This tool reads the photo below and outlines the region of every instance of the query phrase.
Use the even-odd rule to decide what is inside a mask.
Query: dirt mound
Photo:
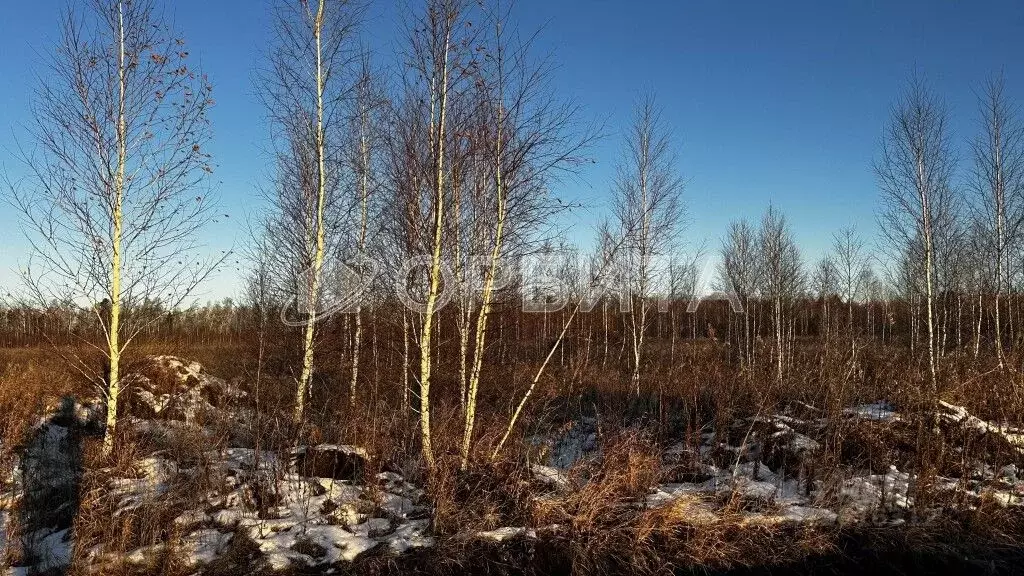
[[[235,406],[246,397],[245,392],[229,382],[206,373],[198,362],[184,360],[173,356],[149,356],[134,365],[124,379],[124,408],[130,415],[145,419],[177,420],[191,422],[203,414]]]

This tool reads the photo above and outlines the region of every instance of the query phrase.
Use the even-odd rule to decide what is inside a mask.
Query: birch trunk
[[[476,413],[476,405],[481,371],[485,349],[487,325],[492,303],[494,283],[502,247],[504,229],[507,213],[505,187],[502,170],[503,157],[502,153],[503,125],[501,102],[498,107],[497,131],[495,139],[495,174],[494,181],[496,197],[496,212],[497,220],[494,240],[481,296],[482,301],[476,320],[473,362],[468,384],[460,468],[467,470]]]
[[[109,366],[107,394],[106,425],[103,443],[103,454],[108,457],[114,449],[118,419],[117,413],[120,390],[120,365],[121,345],[120,341],[121,287],[122,232],[123,228],[122,208],[126,171],[127,149],[126,92],[125,35],[123,2],[118,2],[118,51],[117,66],[119,94],[117,116],[117,164],[113,194],[110,283],[111,288],[109,326],[107,330],[107,352],[109,359]]]
[[[314,342],[317,319],[317,306],[320,294],[320,288],[325,249],[324,211],[326,200],[326,146],[324,126],[324,94],[325,82],[321,36],[326,0],[320,0],[313,22],[313,31],[315,51],[316,131],[315,136],[318,173],[312,269],[307,292],[307,321],[304,332],[302,368],[297,382],[296,401],[293,416],[293,424],[300,427],[304,418],[305,398],[309,387],[314,364]]]
[[[444,164],[449,78],[449,57],[451,46],[452,21],[448,20],[445,27],[443,51],[437,80],[431,103],[431,120],[434,138],[434,213],[432,250],[429,277],[429,285],[425,305],[420,348],[420,410],[421,448],[427,468],[432,470],[435,463],[432,445],[430,391],[432,371],[432,339],[435,311],[439,295],[442,276],[442,241],[444,225],[445,204],[444,189],[445,183]]]

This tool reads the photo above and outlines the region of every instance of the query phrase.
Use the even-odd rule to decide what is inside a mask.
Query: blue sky
[[[853,224],[871,241],[877,235],[874,213],[878,192],[871,165],[890,106],[914,69],[924,74],[950,107],[955,142],[961,147],[977,128],[975,90],[992,73],[1005,70],[1010,98],[1024,103],[1024,3],[1011,0],[976,2],[930,1],[826,1],[520,0],[514,11],[524,32],[544,27],[536,48],[557,62],[553,86],[580,105],[586,117],[603,123],[606,136],[589,151],[595,161],[575,179],[560,183],[557,193],[586,206],[568,220],[574,238],[587,239],[586,227],[608,208],[609,185],[622,135],[638,96],[654,91],[674,132],[690,217],[686,240],[716,248],[729,220],[742,217],[756,218],[771,201],[788,216],[809,264],[826,250],[833,230]],[[215,86],[216,107],[213,112],[217,190],[231,223],[208,234],[211,250],[240,245],[246,240],[245,218],[259,207],[258,189],[267,179],[266,128],[252,78],[269,39],[269,0],[167,0],[168,11]],[[65,0],[7,3],[0,27],[0,164],[13,179],[23,172],[10,153],[23,132],[39,62],[54,49],[57,19]],[[380,62],[392,62],[400,32],[400,8],[416,0],[373,0],[365,27],[365,42],[378,53]],[[9,208],[0,203],[0,289],[9,286],[26,249]],[[200,298],[230,296],[238,285],[230,268],[206,287]],[[963,169],[970,157],[962,150]]]

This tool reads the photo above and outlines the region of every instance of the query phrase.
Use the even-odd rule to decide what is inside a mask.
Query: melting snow
[[[330,478],[305,477],[293,472],[280,473],[282,462],[272,453],[236,448],[222,452],[208,454],[207,458],[232,488],[179,515],[174,522],[186,530],[182,546],[190,565],[204,565],[224,552],[235,532],[244,534],[258,546],[268,565],[276,569],[306,566],[327,566],[350,560],[380,546],[392,553],[401,553],[412,548],[430,546],[435,542],[429,534],[428,509],[420,505],[424,492],[393,473],[378,474],[376,487],[358,485]],[[140,462],[141,478],[112,480],[111,496],[120,499],[118,513],[129,510],[167,491],[167,486],[175,481],[174,473],[188,474],[168,461],[154,456]],[[252,500],[255,493],[268,490],[276,492],[279,502],[260,513]],[[158,550],[149,546],[129,553],[128,561],[142,562]]]
[[[856,416],[867,420],[884,421],[900,421],[900,415],[895,411],[891,405],[883,401],[860,405],[845,410],[845,414]]]
[[[996,434],[1006,439],[1008,443],[1015,447],[1020,451],[1024,451],[1024,430],[991,423],[973,415],[964,407],[952,404],[941,400],[938,404],[948,412],[942,414],[942,418],[949,422],[973,429],[983,434],[987,433]]]
[[[561,489],[567,488],[570,484],[567,476],[561,471],[551,466],[546,466],[538,464],[531,464],[530,468],[534,478],[543,483]]]
[[[536,531],[523,527],[504,527],[489,531],[481,531],[476,534],[477,538],[499,542],[519,537],[536,538]]]

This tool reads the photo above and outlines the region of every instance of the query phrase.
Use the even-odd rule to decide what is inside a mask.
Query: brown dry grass
[[[440,353],[435,413],[438,468],[429,478],[422,471],[415,418],[401,411],[400,368],[392,361],[368,358],[358,404],[353,411],[346,401],[348,367],[341,352],[325,352],[304,441],[360,444],[372,454],[370,473],[391,469],[426,487],[434,508],[435,530],[443,545],[426,556],[450,555],[437,565],[451,573],[489,559],[516,562],[547,557],[557,569],[577,574],[665,574],[683,567],[714,569],[799,563],[809,558],[833,556],[852,539],[882,552],[894,548],[892,531],[850,531],[748,522],[740,510],[716,510],[714,522],[705,513],[704,502],[683,499],[670,506],[649,509],[639,505],[652,486],[665,479],[661,451],[672,442],[699,443],[701,431],[712,431],[738,442],[749,430],[731,426],[742,417],[787,411],[806,419],[829,418],[825,428],[815,432],[823,447],[805,474],[828,494],[849,468],[883,472],[889,467],[919,465],[913,419],[904,426],[844,422],[842,407],[884,399],[906,414],[920,409],[925,375],[900,347],[865,345],[854,359],[838,355],[823,363],[816,344],[799,344],[787,380],[775,385],[769,363],[740,370],[717,343],[699,340],[676,349],[676,367],[652,369],[642,399],[629,397],[623,367],[585,358],[579,349],[567,351],[565,366],[554,365],[541,384],[507,450],[492,464],[486,457],[504,429],[511,408],[522,393],[536,364],[528,360],[486,366],[471,470],[459,472],[457,458],[461,426],[451,342]],[[149,573],[178,574],[171,520],[179,510],[173,503],[156,503],[133,516],[112,521],[110,503],[102,497],[110,477],[129,474],[136,459],[160,448],[183,460],[202,458],[210,445],[198,436],[160,447],[126,427],[114,460],[100,461],[94,440],[87,440],[82,505],[75,527],[80,556],[97,543],[117,552],[159,542],[170,544],[166,556]],[[34,422],[54,407],[63,395],[92,395],[89,385],[46,349],[0,349],[0,440],[8,458]],[[135,358],[154,352],[199,360],[211,374],[243,381],[252,397],[254,441],[269,450],[284,448],[289,440],[285,424],[293,388],[286,361],[277,355],[262,366],[260,389],[254,389],[255,359],[251,346],[147,344],[134,350]],[[965,358],[949,358],[943,381],[943,398],[963,404],[980,417],[1008,421],[1021,418],[1023,380],[1019,373],[977,369]],[[940,555],[951,551],[941,538],[956,538],[966,547],[987,539],[1003,549],[1024,541],[1021,517],[992,504],[945,523],[900,531],[902,546]],[[558,490],[535,481],[526,464],[540,456],[528,436],[553,433],[584,417],[599,421],[601,455],[569,470],[570,489]],[[941,447],[928,453],[925,464],[944,474],[964,473],[963,452],[991,452],[1002,464],[1014,458],[990,439],[949,433],[940,437]],[[544,541],[486,546],[464,535],[505,526],[532,526],[544,531]],[[368,559],[360,565],[370,573],[412,568],[400,560]],[[667,348],[652,346],[652,365],[667,365]],[[215,480],[206,478],[174,489],[194,493]],[[124,574],[138,573],[139,568],[122,567]]]

